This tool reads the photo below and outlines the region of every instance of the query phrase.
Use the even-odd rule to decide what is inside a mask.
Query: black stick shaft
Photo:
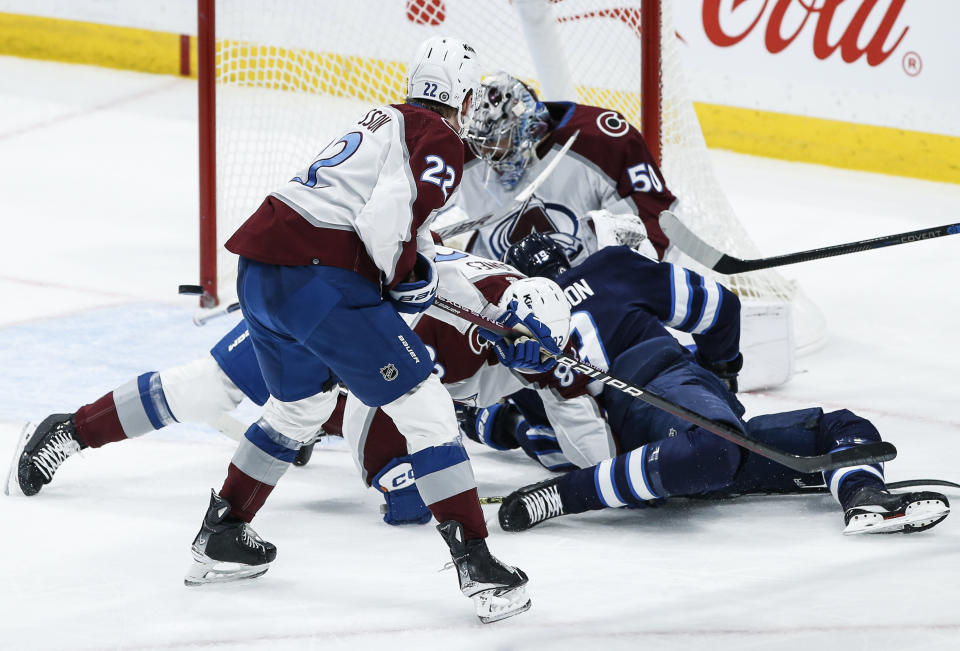
[[[949,235],[960,234],[960,223],[940,226],[837,245],[777,256],[746,260],[737,258],[724,254],[712,268],[722,274],[734,274],[793,264],[807,261],[859,252],[936,238]]]
[[[757,441],[747,438],[743,433],[724,423],[709,419],[687,408],[649,392],[643,388],[565,354],[555,356],[557,363],[583,374],[674,415],[684,419],[742,447],[800,472],[811,473],[851,466],[873,464],[891,460],[896,457],[896,448],[889,442],[870,443],[816,456],[803,456],[791,454]],[[476,325],[502,335],[517,333],[450,300],[437,296],[435,306]]]

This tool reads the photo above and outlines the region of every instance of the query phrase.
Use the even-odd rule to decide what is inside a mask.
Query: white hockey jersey
[[[447,202],[460,181],[465,149],[459,136],[440,115],[421,107],[404,104],[370,108],[352,127],[326,147],[313,162],[270,196],[227,242],[226,247],[233,252],[258,261],[282,265],[325,265],[349,269],[390,287],[406,278],[415,263],[417,250],[432,256],[433,242],[428,230],[437,210]]]
[[[576,264],[598,248],[596,233],[588,212],[603,209],[617,215],[636,214],[645,226],[651,254],[661,260],[669,243],[657,220],[661,211],[670,207],[676,199],[666,187],[659,169],[640,133],[616,111],[566,102],[545,102],[555,125],[537,149],[537,159],[531,163],[521,181],[511,190],[506,191],[488,165],[468,154],[463,180],[456,198],[447,209],[470,219],[492,214],[496,217],[475,232],[465,247],[469,252],[500,260],[508,247],[532,232],[549,233],[562,244],[569,259]],[[572,146],[539,188],[521,215],[518,211],[521,204],[513,200],[552,160],[574,133],[576,138]],[[447,222],[458,221],[445,215]]]

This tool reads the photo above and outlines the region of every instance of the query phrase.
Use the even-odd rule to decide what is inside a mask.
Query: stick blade
[[[663,210],[659,216],[659,222],[661,229],[671,242],[687,255],[710,269],[716,269],[715,265],[720,261],[724,254],[707,244],[682,223],[677,216],[668,210]]]
[[[830,460],[829,467],[823,470],[832,470],[851,466],[876,464],[892,460],[897,456],[897,449],[891,442],[883,441],[874,443],[859,445],[839,451],[832,452],[827,455]]]

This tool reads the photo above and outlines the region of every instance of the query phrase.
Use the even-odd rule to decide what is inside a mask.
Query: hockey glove
[[[567,459],[562,450],[553,428],[542,426],[531,426],[525,420],[517,424],[514,436],[520,446],[527,455],[547,469],[556,472],[566,472],[576,470],[576,466]]]
[[[518,448],[518,444],[514,436],[517,420],[522,418],[516,408],[508,404],[496,404],[490,407],[479,409],[455,403],[458,421],[463,432],[470,439],[500,451]]]
[[[541,360],[541,349],[556,355],[562,353],[548,327],[538,319],[530,309],[513,299],[508,305],[506,311],[497,321],[508,329],[522,324],[532,334],[534,338],[518,334],[516,338],[510,339],[483,328],[478,328],[478,335],[491,343],[501,364],[510,368],[538,373],[551,370],[557,363],[553,357]]]
[[[373,479],[372,485],[383,494],[386,504],[381,510],[385,522],[392,525],[415,524],[424,524],[430,521],[432,514],[423,501],[416,486],[412,467],[409,456],[392,459]]]
[[[418,252],[413,271],[415,280],[399,283],[389,291],[390,299],[397,311],[408,314],[416,314],[424,311],[432,305],[437,293],[439,279],[434,262]]]
[[[743,365],[743,357],[740,352],[733,358],[729,360],[721,362],[712,362],[705,359],[701,356],[698,349],[695,355],[697,363],[704,368],[710,371],[723,380],[729,390],[733,393],[738,392],[738,374]]]

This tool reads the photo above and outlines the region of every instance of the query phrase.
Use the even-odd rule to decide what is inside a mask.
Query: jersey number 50
[[[649,165],[645,162],[626,169],[630,180],[633,187],[634,191],[647,193],[653,190],[659,192],[663,191],[664,186],[653,165]]]

